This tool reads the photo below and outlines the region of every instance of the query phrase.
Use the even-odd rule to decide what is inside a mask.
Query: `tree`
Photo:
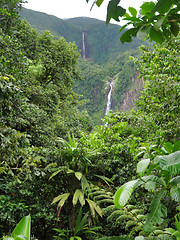
[[[179,139],[179,121],[180,117],[179,112],[179,106],[180,98],[179,94],[180,90],[179,79],[179,60],[180,38],[178,37],[168,42],[164,42],[162,45],[158,44],[154,44],[154,51],[152,52],[146,47],[142,45],[141,50],[143,54],[140,60],[135,62],[139,64],[139,71],[145,82],[144,88],[142,94],[140,98],[136,103],[140,114],[145,114],[153,119],[156,125],[161,129],[162,133],[161,137],[165,137],[165,141],[171,141]]]
[[[19,20],[19,11],[21,10],[22,4],[25,1],[23,0],[11,0],[5,1],[7,0],[1,0],[0,5],[0,28],[2,28],[4,32],[9,34],[11,32],[11,28],[15,26],[17,23],[18,18]]]
[[[173,36],[177,36],[179,32],[180,28],[179,29],[180,17],[179,11],[180,9],[180,2],[177,0],[159,0],[155,3],[152,1],[143,3],[140,7],[140,16],[137,15],[137,11],[134,7],[129,7],[129,13],[121,6],[119,6],[120,0],[110,0],[107,8],[107,12],[106,23],[108,24],[112,18],[119,22],[119,17],[122,17],[122,19],[128,21],[128,23],[121,27],[120,32],[126,27],[132,24],[133,28],[126,30],[122,35],[120,39],[122,43],[127,42],[131,42],[133,37],[137,36],[144,39],[146,35],[150,40],[159,43],[163,43],[166,39],[169,40]],[[97,0],[93,2],[99,7],[100,7],[104,0]],[[86,0],[87,3],[90,0]]]

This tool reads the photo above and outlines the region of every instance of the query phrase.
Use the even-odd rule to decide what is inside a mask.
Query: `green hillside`
[[[108,81],[115,80],[112,99],[112,109],[119,110],[123,99],[124,93],[128,91],[132,83],[132,78],[136,70],[136,68],[133,63],[129,59],[129,55],[137,56],[138,52],[137,48],[141,43],[137,38],[131,43],[125,44],[121,44],[119,30],[120,26],[113,24],[106,25],[103,21],[91,18],[83,17],[62,20],[54,16],[39,12],[23,8],[21,14],[21,18],[26,18],[33,28],[36,28],[40,33],[48,29],[55,38],[62,36],[69,42],[75,42],[79,50],[82,51],[82,35],[84,32],[85,53],[86,59],[79,59],[78,63],[82,79],[75,82],[74,87],[75,92],[80,95],[80,99],[84,101],[85,100],[84,104],[81,108],[88,111],[89,114],[97,125],[101,123],[101,119],[104,115],[107,101],[107,96],[109,88],[108,85]]]
[[[75,42],[79,50],[82,50],[82,33],[85,32],[85,41],[87,53],[86,56],[92,60],[97,63],[102,64],[107,61],[109,57],[113,53],[117,55],[120,52],[124,52],[131,49],[134,49],[141,45],[141,43],[137,38],[131,43],[126,44],[122,44],[119,39],[120,37],[119,30],[121,26],[113,24],[106,25],[104,21],[99,20],[91,18],[83,17],[68,19],[60,19],[54,16],[39,12],[23,8],[21,15],[22,19],[26,18],[26,19],[31,25],[34,28],[41,32],[48,30],[56,37],[62,36],[69,42]]]

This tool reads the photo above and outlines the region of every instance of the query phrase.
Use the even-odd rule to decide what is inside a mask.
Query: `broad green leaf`
[[[104,0],[97,0],[96,3],[97,6],[100,7]]]
[[[89,199],[86,199],[89,205],[93,215],[95,218],[95,210],[102,218],[102,213],[103,215],[101,208],[93,201]]]
[[[135,237],[135,240],[142,240],[146,239],[142,236],[139,236]]]
[[[180,222],[179,222],[177,217],[175,215],[175,225],[178,231],[180,232]]]
[[[170,182],[170,184],[171,186],[180,185],[180,176],[178,176],[173,178],[172,178]]]
[[[140,7],[141,11],[140,11],[142,15],[148,16],[152,14],[152,12],[151,14],[153,7],[154,9],[155,4],[152,0],[151,2],[147,2],[143,3]]]
[[[150,163],[150,159],[142,159],[139,163],[138,161],[137,168],[137,172],[140,176],[141,178],[143,176]]]
[[[145,183],[145,189],[147,189],[149,191],[154,191],[156,187],[156,186],[155,182],[151,181],[149,181]]]
[[[156,224],[161,224],[163,220],[167,215],[167,210],[165,206],[161,204],[161,201],[164,196],[166,192],[166,190],[162,190],[158,192],[158,193],[154,198],[152,202],[150,207],[150,211],[147,216],[146,222],[144,226],[144,229],[146,229],[150,223],[151,222],[152,222]]]
[[[82,193],[80,189],[77,189],[74,194],[73,197],[73,204],[75,207],[75,204],[76,206],[78,199],[82,207],[85,203],[84,194]]]
[[[156,31],[154,27],[151,27],[149,34],[151,39],[152,40],[158,43],[162,44],[164,40],[164,37],[161,31],[160,30]]]
[[[180,149],[180,141],[176,141],[174,144],[173,152],[179,151]]]
[[[164,16],[159,19],[158,20],[154,25],[155,30],[158,31],[161,27],[166,17],[167,16]]]
[[[137,10],[135,9],[136,8],[130,7],[128,9],[132,16],[135,17],[136,17],[137,13]]]
[[[180,190],[179,186],[174,186],[170,189],[170,193],[171,199],[177,202],[180,202]]]
[[[14,240],[14,238],[6,236],[5,237],[4,235],[3,240]]]
[[[26,240],[28,239],[24,236],[20,235],[16,236],[15,235],[14,240]]]
[[[132,36],[135,36],[138,30],[134,28],[132,28],[127,30],[122,34],[122,37],[121,35],[120,39],[122,43],[128,42],[131,42],[132,40]]]
[[[15,238],[16,236],[21,235],[27,239],[28,240],[30,240],[31,223],[31,218],[29,214],[28,216],[25,217],[21,219],[21,220],[17,225],[12,233],[11,237]]]
[[[179,25],[178,23],[174,22],[170,22],[171,27],[170,28],[171,31],[174,36],[177,37],[178,34],[180,30]]]
[[[75,172],[75,175],[78,180],[81,180],[82,176],[82,173],[78,172]]]
[[[180,151],[177,151],[168,155],[158,156],[154,159],[154,162],[159,164],[159,165],[162,170],[169,171],[172,175],[175,174],[179,174],[180,172]]]
[[[173,152],[173,144],[169,142],[166,142],[164,146],[164,148],[169,154]]]
[[[119,188],[116,192],[114,198],[115,205],[117,208],[121,208],[124,207],[124,206],[128,201],[132,194],[135,188],[134,189],[135,184],[140,180],[138,178],[137,180],[133,180],[131,181],[126,183]]]
[[[67,199],[69,197],[70,193],[66,193],[61,195],[60,195],[54,198],[51,204],[53,204],[59,201],[58,207],[62,207]]]
[[[159,0],[155,6],[152,10],[152,13],[159,12],[160,14],[164,14],[164,13],[168,12],[172,4],[172,0]]]
[[[84,192],[86,189],[90,189],[90,186],[87,180],[84,175],[82,175],[81,180],[81,185]]]
[[[120,6],[118,6],[118,5],[120,1],[121,0],[111,0],[110,2],[109,0],[107,11],[106,24],[108,24],[110,22],[111,18],[112,18],[117,21],[119,22],[119,17],[122,17],[126,12],[126,10]]]

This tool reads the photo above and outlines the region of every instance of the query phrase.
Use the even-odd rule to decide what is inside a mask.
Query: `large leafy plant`
[[[14,230],[11,235],[11,237],[6,237],[8,236],[3,237],[3,240],[30,240],[31,223],[31,218],[29,214],[28,216],[26,216],[20,220],[20,221],[16,226]]]
[[[147,214],[146,221],[144,225],[144,231],[149,232],[153,231],[153,224],[160,224],[164,221],[162,220],[167,217],[167,210],[166,206],[161,202],[168,194],[172,201],[180,202],[180,186],[179,188],[180,179],[179,175],[180,171],[180,141],[173,145],[170,143],[166,143],[163,149],[157,150],[165,155],[159,155],[155,157],[152,161],[148,158],[146,159],[142,159],[137,165],[137,171],[139,178],[135,180],[130,181],[126,183],[119,188],[115,194],[115,206],[122,208],[127,202],[130,198],[135,189],[142,185],[149,191],[153,191],[154,195],[153,199],[149,208],[149,213]]]

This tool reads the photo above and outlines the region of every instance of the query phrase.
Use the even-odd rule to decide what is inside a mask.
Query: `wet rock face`
[[[138,78],[138,76],[139,74],[137,70],[136,72],[132,78],[132,83],[130,88],[124,95],[123,100],[120,107],[120,111],[121,111],[125,112],[134,108],[135,104],[135,100],[137,100],[140,96],[141,95],[140,92],[142,91],[144,84],[144,82],[142,78]]]

